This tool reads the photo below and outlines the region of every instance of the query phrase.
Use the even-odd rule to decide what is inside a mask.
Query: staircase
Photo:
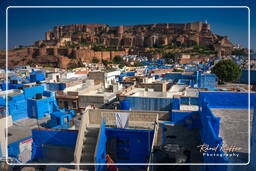
[[[95,163],[94,159],[94,155],[96,147],[99,130],[99,127],[89,125],[86,129],[85,131],[85,135],[83,141],[83,145],[81,157],[80,163]],[[92,165],[81,165],[80,167],[81,169],[94,170],[94,166]]]

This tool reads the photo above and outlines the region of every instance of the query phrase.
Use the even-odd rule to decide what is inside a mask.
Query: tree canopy
[[[113,58],[113,63],[116,64],[122,64],[124,62],[121,56],[118,55]]]
[[[232,82],[238,79],[239,75],[240,77],[241,70],[238,64],[231,60],[221,60],[212,68],[211,72],[217,75],[218,78],[220,83],[228,82]]]
[[[236,49],[232,51],[232,55],[241,56],[246,56],[247,54],[245,50],[243,49]]]
[[[174,53],[168,52],[164,53],[163,54],[163,58],[165,59],[166,63],[172,63],[177,62],[178,58],[178,55]]]
[[[93,57],[92,62],[93,63],[99,63],[99,59],[95,57]]]

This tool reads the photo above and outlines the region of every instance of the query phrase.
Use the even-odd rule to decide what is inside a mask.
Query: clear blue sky
[[[248,11],[246,8],[240,9],[187,9],[182,8],[178,9],[127,9],[90,9],[86,8],[82,9],[38,9],[23,9],[12,8],[8,10],[9,34],[9,47],[13,47],[17,45],[28,45],[33,44],[34,41],[44,39],[44,33],[56,25],[60,25],[84,23],[103,23],[111,25],[127,25],[140,24],[163,23],[179,23],[199,21],[207,21],[211,26],[213,32],[222,35],[227,35],[232,42],[241,44],[246,48],[248,43],[247,37],[248,21]],[[177,1],[175,0],[168,3],[161,1],[151,1],[147,4],[141,1],[136,1],[136,3],[131,3],[131,1],[111,1],[105,2],[101,1],[87,2],[80,0],[74,0],[73,3],[64,0],[51,2],[50,0],[44,0],[44,4],[36,0],[33,1],[29,0],[23,1],[23,3],[13,0],[13,2],[5,2],[0,5],[2,9],[10,5],[43,5],[246,5],[251,8],[253,16],[254,17],[255,4],[245,4],[238,1],[235,4],[228,0],[224,3],[220,0],[211,0],[215,3],[206,3],[202,1],[189,0],[189,3],[181,0]],[[3,39],[5,36],[5,23],[1,22],[0,35]],[[5,49],[5,41],[0,40],[0,49]],[[252,49],[256,49],[255,42],[253,39],[251,43]],[[255,23],[252,23],[252,29],[255,30]],[[252,40],[255,35],[252,31]],[[5,14],[0,18],[4,20]]]

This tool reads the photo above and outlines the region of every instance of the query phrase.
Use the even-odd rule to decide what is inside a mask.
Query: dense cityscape
[[[201,171],[255,170],[254,166],[234,166],[225,164],[245,164],[249,162],[251,141],[255,140],[255,136],[248,133],[255,130],[256,122],[253,118],[256,114],[254,110],[256,105],[256,59],[253,51],[231,42],[228,37],[216,34],[211,31],[211,24],[204,22],[193,22],[180,24],[171,23],[121,26],[110,26],[106,24],[77,24],[56,26],[50,31],[46,31],[44,40],[39,40],[29,46],[21,46],[8,50],[8,66],[6,66],[5,51],[0,51],[0,81],[0,158],[7,158],[9,165],[2,159],[0,170],[13,170],[32,171],[43,170],[74,171],[81,170],[112,171],[116,170],[123,171],[129,170],[142,171],[173,171]],[[56,164],[60,165],[47,165],[47,163]],[[163,165],[150,165],[159,163]]]

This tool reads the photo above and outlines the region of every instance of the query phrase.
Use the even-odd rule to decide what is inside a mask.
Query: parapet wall
[[[130,113],[129,120],[132,121],[140,121],[151,122],[155,122],[157,114],[158,115],[160,116],[158,118],[162,120],[167,120],[169,119],[169,115],[167,111],[134,111],[116,110],[110,110],[102,109],[98,109],[96,110],[89,110],[89,123],[92,124],[100,124],[103,117],[104,118],[105,116],[106,125],[109,119],[110,120],[115,120],[115,113],[119,112],[124,113]]]
[[[243,108],[247,109],[249,104],[249,95],[248,93],[234,92],[205,92],[201,91],[200,93],[199,91],[199,105],[202,106],[202,103],[203,99],[206,99],[208,103],[209,107],[214,108]],[[250,107],[253,109],[255,105],[256,97],[256,93],[250,93]]]

